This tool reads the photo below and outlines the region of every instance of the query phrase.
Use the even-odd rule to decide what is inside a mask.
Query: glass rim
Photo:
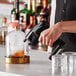
[[[66,55],[70,56],[75,55],[76,57],[76,52],[66,52],[62,53],[62,55]]]

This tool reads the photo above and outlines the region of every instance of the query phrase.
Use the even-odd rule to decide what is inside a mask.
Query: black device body
[[[50,56],[49,57],[50,60],[53,58],[51,57],[57,53],[59,54],[62,50],[60,50],[65,44],[65,42],[63,40],[59,39],[55,41],[53,45],[55,49],[52,51]]]
[[[30,30],[30,31],[26,36],[24,42],[27,40],[29,40],[30,41],[30,45],[36,45],[38,43],[38,39],[40,35],[41,32],[46,29],[49,28],[49,25],[48,21],[43,21],[41,22],[35,26],[35,27]]]

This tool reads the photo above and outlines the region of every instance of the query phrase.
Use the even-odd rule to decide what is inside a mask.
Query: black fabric
[[[69,21],[76,20],[76,0],[66,0],[66,3],[64,3],[64,0],[56,0],[56,10],[55,19],[55,23],[62,21]],[[76,33],[63,33],[60,38],[61,39],[67,44],[63,47],[64,51],[76,51]],[[53,45],[53,51],[55,47]]]

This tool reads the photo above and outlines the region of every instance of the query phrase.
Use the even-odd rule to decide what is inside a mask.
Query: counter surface
[[[51,62],[48,58],[48,53],[43,51],[37,50],[30,50],[30,64],[6,64],[5,61],[6,50],[5,47],[0,47],[0,71],[3,72],[17,74],[24,76],[50,76],[51,74]]]
[[[61,74],[60,71],[58,73],[54,74],[52,74],[51,65],[52,65],[50,60],[48,59],[49,55],[47,52],[33,49],[31,50],[30,48],[30,54],[29,52],[30,56],[30,64],[6,64],[5,61],[6,50],[5,47],[0,47],[0,75],[2,76],[6,76],[4,75],[8,76],[12,75],[10,76],[76,76],[76,74],[73,74],[71,75],[67,73],[68,74]]]

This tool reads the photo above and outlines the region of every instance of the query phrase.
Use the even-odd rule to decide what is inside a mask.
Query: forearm
[[[76,33],[76,21],[62,21],[64,22],[59,22],[59,24],[61,28],[62,32],[67,32],[72,33]]]
[[[40,34],[39,41],[43,44],[51,46],[61,35],[63,32],[76,33],[76,21],[62,21],[64,22],[59,22],[57,23],[53,26],[52,27],[45,30]]]

